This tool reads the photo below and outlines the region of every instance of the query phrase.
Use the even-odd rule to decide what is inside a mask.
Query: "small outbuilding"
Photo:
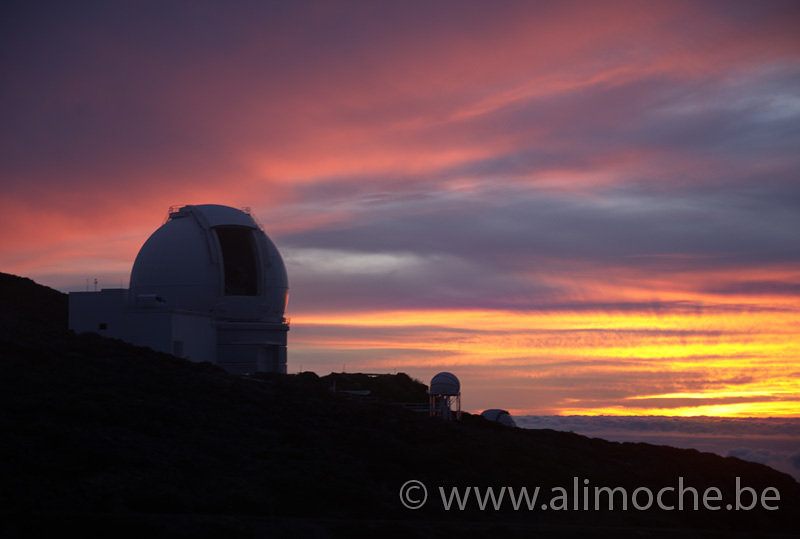
[[[481,416],[487,419],[487,420],[497,422],[510,427],[516,427],[515,421],[508,411],[500,409],[489,409],[482,412]]]
[[[454,374],[447,372],[442,372],[435,375],[431,380],[429,393],[430,397],[430,405],[431,415],[438,416],[445,420],[456,419],[460,419],[461,415],[461,403],[460,382]]]

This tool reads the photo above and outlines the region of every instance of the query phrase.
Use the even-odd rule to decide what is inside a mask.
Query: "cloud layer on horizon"
[[[522,416],[513,418],[519,427],[540,429],[545,428],[564,431],[570,431],[589,436],[621,442],[642,442],[696,449],[767,465],[789,474],[800,481],[800,418],[729,418],[707,417],[663,417],[553,416]]]

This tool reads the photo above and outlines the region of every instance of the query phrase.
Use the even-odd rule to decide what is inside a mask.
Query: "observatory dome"
[[[150,236],[137,255],[132,270],[130,281],[131,300],[138,302],[143,298],[159,298],[167,308],[212,314],[218,319],[265,321],[282,323],[288,297],[288,282],[285,266],[277,249],[248,211],[220,205],[208,204],[204,205],[190,205],[170,210],[167,221]]]
[[[447,372],[442,372],[435,375],[432,379],[430,385],[430,395],[460,395],[460,383],[458,379],[454,374]]]
[[[507,426],[515,427],[516,425],[513,419],[508,411],[500,409],[490,409],[482,412],[481,415],[488,420],[497,422]]]

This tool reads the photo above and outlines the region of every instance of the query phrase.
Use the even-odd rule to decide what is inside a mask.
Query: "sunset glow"
[[[26,276],[63,291],[83,290],[97,277],[101,287],[126,287],[136,252],[174,204],[216,203],[251,208],[286,260],[290,285],[289,371],[405,372],[426,382],[439,370],[454,371],[462,381],[464,409],[501,408],[528,414],[800,416],[800,59],[799,6],[791,2],[383,2],[310,2],[210,5],[198,1],[95,9],[54,3],[47,9],[19,8],[3,20],[3,117],[0,150],[0,271]]]
[[[334,314],[310,316],[293,319],[303,337],[294,341],[312,356],[314,351],[363,351],[375,357],[353,365],[370,371],[379,370],[386,365],[413,372],[414,368],[457,368],[467,379],[508,378],[531,380],[530,390],[544,382],[563,386],[563,397],[550,404],[549,412],[561,414],[787,416],[800,416],[800,384],[797,377],[799,319],[794,312],[781,312],[660,316],[655,314],[473,311],[458,310],[360,313],[344,316]],[[599,383],[615,394],[614,405],[575,408],[584,401],[567,396],[594,388]],[[637,388],[620,382],[640,378],[658,380]],[[346,332],[320,335],[314,329],[347,328]],[[513,389],[504,398],[517,400]],[[639,393],[657,387],[661,393]],[[519,407],[518,412],[532,413]]]

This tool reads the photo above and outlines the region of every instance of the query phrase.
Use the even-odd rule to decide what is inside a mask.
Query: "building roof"
[[[248,212],[227,206],[209,204],[184,206],[170,211],[167,221],[150,236],[137,255],[131,274],[130,287],[133,297],[152,293],[164,299],[168,308],[202,312],[212,312],[223,318],[283,321],[288,295],[288,282],[284,263],[276,247]]]

